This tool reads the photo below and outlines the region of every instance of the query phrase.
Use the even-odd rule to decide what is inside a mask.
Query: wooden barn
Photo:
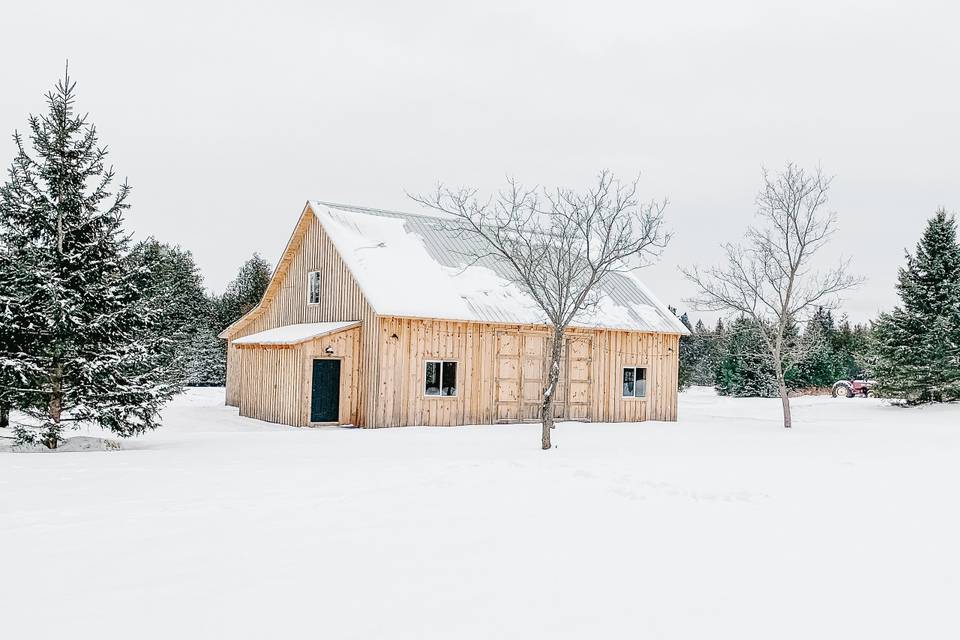
[[[545,376],[544,356],[549,346],[547,329],[534,303],[505,277],[502,266],[494,261],[471,262],[471,240],[457,233],[449,221],[441,218],[311,201],[306,204],[259,304],[220,335],[228,341],[226,401],[248,417],[297,426],[337,424],[367,427],[478,424],[537,420]],[[633,273],[622,273],[605,280],[596,312],[569,331],[555,410],[558,420],[605,421],[676,420],[679,339],[687,330]]]

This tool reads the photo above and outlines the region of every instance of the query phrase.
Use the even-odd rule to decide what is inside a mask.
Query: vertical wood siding
[[[605,416],[602,420],[614,422],[652,420],[674,421],[677,417],[677,399],[679,340],[678,335],[614,331],[597,331],[594,335],[594,369],[593,400],[595,413]],[[645,398],[624,398],[622,392],[622,368],[633,366],[647,368],[647,393]]]
[[[486,424],[538,419],[539,404],[546,376],[543,355],[549,352],[549,335],[545,328],[381,317],[379,321],[380,358],[376,408],[371,426]],[[561,419],[607,421],[676,420],[677,400],[678,335],[616,331],[571,329],[565,348],[555,415]],[[423,391],[426,360],[457,360],[457,397],[427,397]],[[628,366],[647,367],[647,393],[645,398],[622,398],[622,368]]]
[[[361,381],[358,364],[361,356],[361,326],[318,338],[299,346],[303,352],[302,373],[304,383],[301,387],[301,396],[298,401],[301,408],[300,424],[305,425],[310,424],[310,412],[312,392],[313,359],[336,359],[341,360],[339,419],[340,424],[358,424],[361,401],[359,390]]]
[[[360,346],[361,330],[359,326],[295,345],[243,345],[234,349],[242,376],[239,384],[238,405],[242,416],[297,426],[308,426],[310,422],[310,409],[312,389],[312,370],[314,358],[341,360],[339,419],[340,424],[357,424],[360,404],[359,388],[360,380],[356,366],[361,352]]]
[[[228,342],[227,349],[227,357],[225,394],[226,398],[225,403],[230,406],[238,407],[240,400],[240,382],[242,375],[242,371],[238,349],[230,342]]]
[[[372,413],[375,394],[366,390],[367,381],[376,379],[378,362],[377,317],[346,265],[311,210],[307,208],[289,245],[276,270],[276,282],[272,282],[259,309],[252,314],[252,318],[238,327],[230,336],[231,343],[228,347],[227,404],[241,405],[246,390],[253,388],[245,383],[246,378],[255,374],[248,365],[255,361],[248,358],[238,358],[231,340],[280,326],[298,323],[361,320],[360,350],[353,368],[365,371],[365,377],[356,376],[358,386],[355,396],[359,403],[355,414],[350,421],[360,425],[365,424],[365,416]],[[312,271],[321,271],[320,304],[308,304],[307,274]]]
[[[239,404],[239,415],[267,421],[297,426],[303,425],[300,403],[296,400],[301,396],[304,381],[302,370],[303,353],[301,349],[293,348],[238,348],[239,363],[244,372],[240,381]]]

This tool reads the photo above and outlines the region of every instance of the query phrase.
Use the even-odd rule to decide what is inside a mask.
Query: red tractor
[[[855,396],[869,397],[872,387],[876,384],[875,381],[867,379],[865,375],[863,379],[845,380],[841,380],[834,383],[832,387],[832,397],[842,397],[851,398]]]

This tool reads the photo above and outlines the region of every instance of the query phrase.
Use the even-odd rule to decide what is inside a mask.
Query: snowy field
[[[244,419],[222,404],[222,389],[191,390],[167,409],[162,430],[124,444],[125,451],[46,454],[0,454],[0,628],[6,638],[738,638],[959,638],[960,621],[960,405],[901,409],[873,399],[800,398],[795,401],[795,429],[780,428],[778,400],[716,398],[703,389],[682,394],[679,423],[561,424],[554,435],[559,449],[541,452],[537,425],[495,427],[301,430]]]

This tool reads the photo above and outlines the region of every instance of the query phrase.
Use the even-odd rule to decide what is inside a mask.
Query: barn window
[[[308,304],[319,304],[320,300],[320,271],[314,271],[308,273]]]
[[[646,368],[632,367],[625,367],[623,370],[623,397],[646,397]]]
[[[451,397],[457,395],[457,362],[453,361],[427,361],[425,371],[425,390],[424,392],[426,396],[446,396]]]

